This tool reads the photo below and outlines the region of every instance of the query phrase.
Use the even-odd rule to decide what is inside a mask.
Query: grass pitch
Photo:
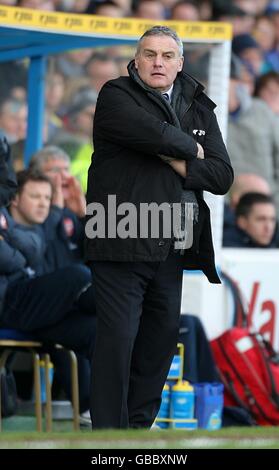
[[[97,431],[89,431],[71,432],[71,422],[54,422],[54,432],[48,433],[40,433],[29,431],[18,432],[14,429],[20,429],[20,425],[8,427],[6,419],[4,430],[0,435],[0,449],[279,449],[279,427],[248,427],[226,428],[216,431],[197,430],[193,431],[183,430],[159,430],[149,431],[135,430],[119,431],[115,430]]]

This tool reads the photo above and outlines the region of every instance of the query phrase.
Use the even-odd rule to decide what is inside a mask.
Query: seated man
[[[52,204],[49,215],[43,226],[45,237],[47,242],[43,261],[44,265],[43,267],[44,273],[50,273],[59,269],[79,264],[81,268],[87,271],[88,278],[88,282],[92,281],[89,269],[84,264],[83,259],[84,229],[85,197],[77,180],[71,173],[69,155],[62,149],[55,146],[46,146],[34,154],[30,163],[30,169],[33,171],[38,171],[50,178],[53,188]],[[81,409],[88,410],[89,406],[89,387],[91,371],[89,361],[81,356],[77,355],[78,361],[79,376]],[[88,289],[81,297],[79,303],[81,309],[84,313],[89,309],[89,315],[95,315],[95,303],[92,299],[92,289]],[[64,367],[64,360],[61,361],[61,354],[59,354],[55,360],[56,369],[61,364],[59,368],[59,377],[65,376],[69,369]],[[70,379],[66,377],[62,381],[69,384],[70,391]]]
[[[247,193],[240,198],[235,210],[235,215],[236,225],[228,230],[224,232],[223,245],[227,247],[253,248],[274,248],[278,246],[278,241],[276,235],[276,213],[275,204],[271,196],[259,193]]]
[[[225,202],[224,209],[223,230],[223,234],[226,239],[231,231],[234,233],[236,224],[235,217],[235,209],[240,199],[244,194],[252,192],[263,193],[261,194],[271,195],[271,189],[268,183],[265,179],[258,175],[254,173],[241,173],[236,176],[229,192],[229,203]]]
[[[12,168],[9,145],[6,138],[0,130],[0,206],[6,206],[9,202],[12,196],[16,190],[17,185],[16,182],[16,178]]]
[[[35,333],[38,338],[50,344],[59,343],[90,359],[94,344],[95,320],[94,316],[84,312],[79,303],[83,293],[90,283],[90,276],[88,270],[82,265],[78,264],[55,270],[50,273],[45,274],[43,259],[47,245],[47,241],[42,224],[48,216],[52,194],[52,188],[50,180],[42,174],[29,171],[22,171],[18,177],[18,191],[11,204],[10,212],[6,209],[2,209],[0,215],[0,302],[2,306],[0,313],[0,327],[17,328],[27,332]],[[55,219],[48,218],[48,224],[56,223]]]
[[[56,218],[57,223],[54,230],[49,232],[49,225],[45,226],[46,236],[48,239],[47,250],[44,257],[45,269],[50,272],[55,269],[72,265],[74,263],[83,263],[84,226],[85,206],[86,206],[85,197],[77,180],[70,174],[70,159],[67,153],[58,147],[54,146],[47,146],[33,155],[30,164],[31,171],[39,171],[49,177],[52,183],[54,192],[53,191],[51,215]]]

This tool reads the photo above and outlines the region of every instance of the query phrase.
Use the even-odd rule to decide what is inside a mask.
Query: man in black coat
[[[218,194],[226,194],[233,180],[233,171],[213,110],[215,105],[203,92],[203,87],[183,71],[183,46],[176,33],[167,27],[157,26],[146,32],[139,41],[135,59],[128,66],[129,76],[107,82],[99,94],[94,121],[94,153],[88,176],[86,239],[86,257],[92,271],[97,309],[98,326],[93,365],[91,412],[94,428],[151,427],[160,406],[161,394],[175,350],[178,334],[183,269],[202,269],[211,282],[220,283],[215,267],[209,210],[202,196],[203,189]],[[171,221],[171,231],[167,230]]]
[[[10,149],[6,137],[0,129],[0,207],[6,206],[9,203],[17,188],[16,177],[12,167],[11,155],[10,154]]]

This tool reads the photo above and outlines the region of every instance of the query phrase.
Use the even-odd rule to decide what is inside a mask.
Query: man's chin
[[[160,90],[164,90],[168,88],[168,87],[165,82],[164,77],[155,77],[151,78],[149,83],[147,84],[152,88],[158,89]]]
[[[39,217],[41,218],[37,218],[36,221],[33,221],[33,224],[43,224],[45,221],[47,217]]]

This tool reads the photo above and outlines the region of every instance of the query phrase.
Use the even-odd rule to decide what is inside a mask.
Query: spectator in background
[[[165,18],[165,11],[164,7],[160,1],[158,0],[140,0],[136,5],[133,12],[133,17],[140,18],[145,18],[155,20],[164,20]]]
[[[276,211],[274,202],[271,196],[259,193],[247,193],[241,197],[235,209],[235,214],[236,224],[234,230],[225,233],[223,244],[227,247],[250,248],[273,248],[278,247],[278,239],[276,239]]]
[[[65,86],[65,80],[64,76],[60,71],[50,70],[47,76],[46,81],[45,96],[46,106],[46,110],[48,114],[47,124],[48,126],[48,140],[51,140],[56,133],[58,129],[62,128],[62,121],[59,115],[59,111],[61,111],[61,107],[64,96]]]
[[[88,285],[88,276],[86,271],[77,265],[62,269],[54,273],[44,274],[42,262],[46,243],[41,226],[48,217],[52,194],[52,187],[49,179],[43,175],[25,170],[18,175],[18,190],[11,204],[9,213],[6,209],[1,209],[1,219],[0,230],[1,234],[0,245],[1,270],[0,277],[0,293],[2,309],[1,314],[1,326],[16,328],[26,331],[40,330],[40,337],[63,344],[67,347],[74,346],[75,338],[77,339],[74,349],[78,349],[89,357],[92,351],[92,339],[87,331],[94,322],[89,316],[75,312],[75,303]],[[70,331],[76,321],[77,323],[71,335]],[[53,337],[47,335],[49,331],[53,331]],[[63,324],[68,319],[69,323]]]
[[[60,2],[62,1],[58,2],[63,4],[62,5],[63,11],[66,11],[70,13],[85,13],[87,9],[92,2],[92,0],[63,0],[65,1]]]
[[[102,87],[107,81],[111,79],[118,78],[119,74],[119,70],[116,61],[109,56],[104,53],[95,52],[89,59],[86,65],[86,71],[89,79],[90,85],[94,90],[98,93]]]
[[[82,219],[85,215],[86,205],[84,195],[78,182],[70,173],[70,159],[66,152],[55,146],[46,146],[35,154],[33,156],[30,163],[30,168],[32,169],[41,171],[51,179],[54,185],[59,184],[62,190],[62,203],[64,208],[72,212],[77,217]]]
[[[247,82],[247,70],[241,66],[240,68],[232,68],[232,76],[230,81],[229,100],[229,112],[228,135],[227,141],[228,149],[236,175],[243,173],[255,173],[263,177],[268,183],[274,196],[276,203],[277,213],[279,214],[279,146],[278,118],[262,99],[251,97],[253,83]]]
[[[32,171],[40,171],[49,177],[53,183],[54,193],[52,199],[52,205],[49,217],[55,220],[55,225],[47,220],[43,227],[47,244],[42,263],[44,267],[44,272],[51,273],[59,269],[79,265],[90,282],[90,271],[84,266],[83,259],[84,225],[83,220],[85,199],[77,183],[70,174],[70,160],[68,156],[63,150],[53,146],[47,146],[32,156],[30,164]],[[81,423],[86,424],[90,421],[88,409],[89,403],[90,363],[78,354],[78,363],[80,390]],[[68,397],[70,388],[69,370],[65,365],[67,358],[60,353],[53,352],[52,357],[59,370],[58,378],[61,384],[66,390]],[[92,305],[89,315],[95,315],[94,300],[92,291],[89,287],[78,300],[83,312],[87,312],[88,304]]]
[[[17,100],[9,97],[1,101],[0,106],[0,127],[4,132],[9,143],[9,144],[14,143],[20,140],[25,139],[26,135],[27,123],[27,106],[25,102]]]
[[[92,54],[92,49],[86,48],[78,49],[72,50],[64,54],[60,55],[57,59],[57,67],[60,72],[67,78],[71,79],[79,77],[83,77],[85,73],[85,65],[87,61],[88,61]]]
[[[6,138],[2,131],[0,131],[0,207],[6,206],[10,201],[17,188],[17,184],[15,175],[12,166],[10,151],[10,149]]]
[[[256,40],[249,34],[239,34],[233,38],[232,45],[232,49],[233,53],[237,55],[253,75],[255,78],[271,70],[271,65],[267,61],[264,54]]]
[[[198,2],[200,18],[201,21],[208,21],[212,20],[213,10],[212,0],[198,0]]]
[[[171,20],[190,21],[199,21],[200,17],[198,5],[194,0],[180,0],[174,4],[171,10],[171,14],[170,18]]]
[[[274,5],[271,4],[267,10],[266,14],[267,13],[271,19],[273,23],[276,37],[275,42],[276,40],[276,46],[275,44],[276,50],[278,53],[279,43],[279,5],[274,2]]]
[[[64,128],[59,129],[51,142],[64,150],[69,155],[71,162],[71,172],[80,182],[84,191],[86,190],[87,178],[87,172],[91,161],[92,147],[92,143],[91,139],[92,133],[92,121],[94,121],[94,116],[97,99],[97,95],[94,90],[88,88],[79,91],[73,98],[69,106],[64,122]]]
[[[257,192],[262,194],[271,196],[271,191],[270,187],[265,179],[260,176],[256,174],[250,173],[246,173],[244,174],[240,174],[235,177],[234,181],[229,194],[230,198],[230,208],[234,211],[241,197],[245,194],[249,192]]]
[[[256,82],[255,92],[255,96],[263,100],[274,113],[279,116],[279,72],[272,71],[260,76]]]
[[[27,74],[27,68],[23,61],[19,61],[17,62],[8,62],[0,63],[0,73],[1,81],[0,98],[0,102],[9,97],[17,99],[20,101],[25,101],[26,96]]]
[[[270,2],[270,0],[233,0],[235,4],[241,8],[245,11],[256,16],[256,15],[260,15],[264,13],[267,7]]]
[[[33,332],[41,339],[49,344],[59,343],[74,350],[81,355],[78,360],[83,372],[80,380],[81,413],[87,412],[89,405],[89,394],[90,364],[88,360],[91,356],[93,345],[91,336],[95,328],[94,309],[90,312],[83,310],[82,297],[90,295],[88,287],[90,283],[90,272],[82,265],[64,260],[63,267],[54,262],[51,266],[44,261],[45,257],[54,238],[59,236],[54,234],[59,219],[55,210],[49,212],[52,192],[51,181],[41,173],[26,170],[18,174],[18,191],[11,204],[10,212],[2,208],[0,220],[0,259],[1,263],[0,284],[0,300],[3,305],[0,322],[1,326],[21,329],[23,331]],[[70,370],[65,359],[61,354],[54,351],[52,357],[59,368],[59,377],[66,389],[67,394],[70,399],[69,375]],[[84,424],[86,415],[81,418]]]
[[[213,20],[218,21],[227,22],[232,24],[233,34],[236,35],[247,33],[251,33],[254,25],[255,21],[253,14],[248,13],[243,10],[230,1],[214,1],[212,7],[212,14]]]
[[[105,16],[118,18],[124,17],[128,15],[130,11],[130,8],[123,8],[115,2],[108,0],[107,0],[94,7],[94,14],[101,16]]]
[[[257,18],[255,24],[253,32],[253,36],[256,40],[264,54],[266,60],[270,65],[273,70],[279,71],[279,59],[278,52],[276,49],[276,34],[275,30],[274,25],[270,17],[266,16],[262,16]]]
[[[229,193],[229,204],[225,202],[224,209],[224,214],[223,229],[224,239],[230,237],[230,233],[234,232],[236,223],[235,216],[235,209],[241,197],[246,193],[255,192],[271,196],[271,191],[270,187],[265,179],[258,175],[253,173],[243,173],[236,176],[235,177],[234,181]]]
[[[55,11],[55,6],[54,1],[50,0],[18,0],[18,6],[25,8],[27,8],[39,10],[51,11]]]

